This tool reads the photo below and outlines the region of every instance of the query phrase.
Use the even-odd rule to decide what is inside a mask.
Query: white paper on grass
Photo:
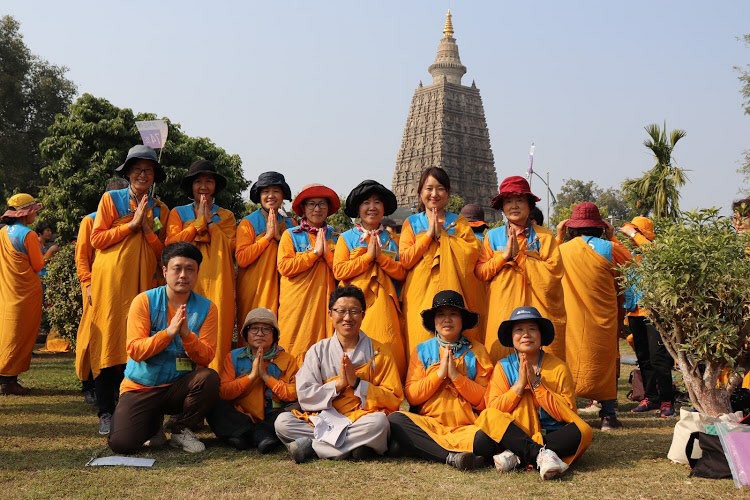
[[[148,121],[137,121],[136,124],[138,130],[143,140],[143,144],[154,149],[159,149],[163,148],[166,142],[168,133],[168,127],[166,121],[162,120],[152,120]]]
[[[155,459],[121,456],[110,456],[106,457],[91,459],[85,466],[115,466],[138,467],[151,467],[155,464]]]

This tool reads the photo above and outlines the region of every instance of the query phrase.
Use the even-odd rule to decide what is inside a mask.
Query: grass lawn
[[[672,464],[666,457],[676,419],[663,420],[650,416],[634,415],[626,412],[635,405],[625,399],[627,366],[619,390],[624,430],[608,433],[595,431],[592,445],[580,461],[560,480],[542,482],[536,472],[521,472],[501,476],[493,469],[462,473],[448,466],[409,459],[382,459],[366,463],[315,461],[301,465],[294,464],[283,451],[261,457],[256,451],[238,452],[223,446],[208,433],[201,434],[207,445],[206,453],[192,455],[166,447],[139,455],[157,459],[153,469],[93,468],[83,466],[91,457],[109,455],[105,440],[97,434],[98,425],[95,411],[83,402],[77,380],[73,374],[73,356],[41,354],[33,358],[31,370],[22,376],[23,383],[33,389],[33,396],[0,398],[0,498],[183,498],[187,497],[270,498],[370,498],[415,497],[468,498],[505,497],[588,498],[737,498],[741,493],[730,480],[706,480],[689,478],[687,466]]]

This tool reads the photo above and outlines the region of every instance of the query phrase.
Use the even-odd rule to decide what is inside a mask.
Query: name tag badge
[[[179,373],[179,371],[192,371],[194,368],[194,364],[190,358],[179,357],[175,359],[176,363],[176,369]]]

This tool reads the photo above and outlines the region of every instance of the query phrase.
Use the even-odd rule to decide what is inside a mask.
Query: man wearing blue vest
[[[203,451],[206,446],[188,429],[202,420],[219,398],[219,378],[216,372],[206,367],[212,360],[215,353],[218,323],[217,308],[211,301],[193,291],[202,257],[200,251],[191,243],[179,242],[166,246],[161,258],[166,285],[139,294],[131,303],[127,325],[127,349],[128,359],[109,438],[109,446],[116,453],[132,453],[147,442],[152,447],[163,445],[167,440],[162,423],[165,414],[174,416],[170,419],[171,445],[191,453]]]

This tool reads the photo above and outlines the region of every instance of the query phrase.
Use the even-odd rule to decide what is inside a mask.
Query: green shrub
[[[45,300],[49,306],[47,310],[49,321],[52,327],[56,327],[61,337],[65,339],[74,347],[78,327],[82,313],[82,296],[80,283],[76,274],[75,257],[75,248],[73,244],[63,245],[60,250],[48,264],[47,269]]]

